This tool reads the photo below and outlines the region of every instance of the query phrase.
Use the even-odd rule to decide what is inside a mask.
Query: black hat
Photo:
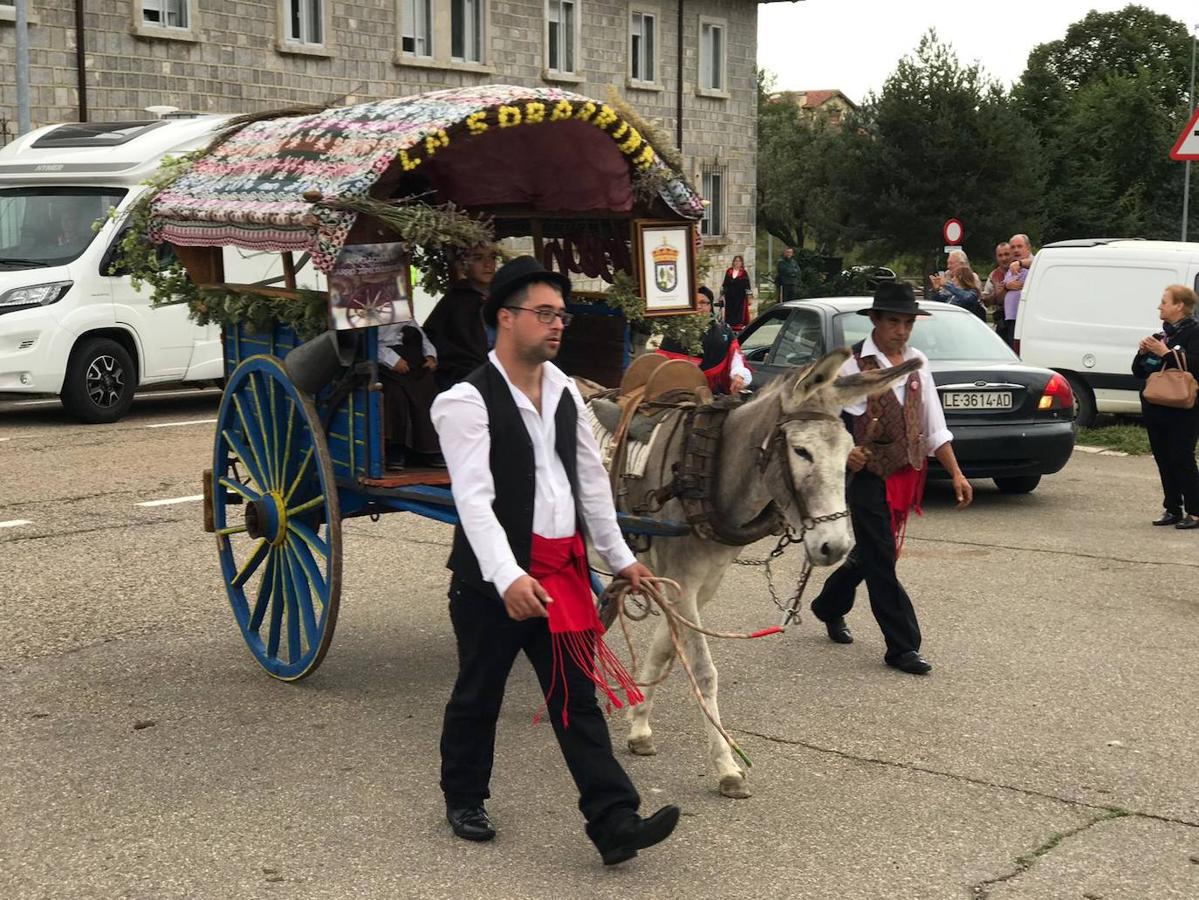
[[[534,283],[544,283],[559,288],[565,301],[569,301],[571,286],[568,276],[548,270],[532,256],[520,256],[506,263],[493,276],[483,311],[484,320],[489,326],[495,327],[499,310],[513,293],[521,288]]]
[[[921,309],[916,301],[913,289],[908,283],[885,282],[880,284],[873,297],[873,305],[868,308],[864,308],[857,311],[859,315],[868,316],[873,312],[888,313],[903,315],[913,315],[923,317],[932,316],[931,312]]]

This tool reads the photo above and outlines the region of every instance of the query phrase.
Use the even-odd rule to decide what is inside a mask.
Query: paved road
[[[1199,897],[1198,684],[1199,680],[1199,537],[1147,526],[1157,501],[1152,461],[1081,454],[1030,497],[1003,497],[981,483],[975,508],[957,514],[943,489],[933,489],[925,518],[912,523],[901,570],[920,612],[934,674],[922,680],[883,668],[881,639],[864,605],[851,616],[857,644],[832,646],[809,617],[781,638],[717,646],[724,719],[753,757],[753,799],[733,802],[717,796],[685,685],[672,679],[655,711],[659,757],[625,759],[648,804],[679,802],[686,812],[676,838],[618,870],[604,870],[583,837],[569,782],[548,728],[529,724],[539,701],[527,666],[514,675],[501,724],[492,809],[502,835],[484,847],[453,840],[441,818],[436,787],[438,726],[456,664],[443,599],[449,528],[402,515],[346,523],[346,583],[337,637],[321,671],[298,686],[275,683],[260,672],[240,641],[225,602],[212,541],[199,531],[198,474],[208,459],[217,400],[213,393],[142,400],[115,426],[85,427],[65,421],[55,405],[0,406],[0,612],[7,636],[0,658],[0,897],[273,898],[430,897],[1130,898]],[[761,566],[734,567],[709,622],[735,629],[773,623]],[[798,570],[792,556],[778,567],[784,581]]]

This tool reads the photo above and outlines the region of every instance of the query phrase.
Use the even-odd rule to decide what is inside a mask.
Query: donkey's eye
[[[813,462],[813,458],[810,452],[805,447],[796,447],[792,449],[796,455],[806,462],[811,463]]]

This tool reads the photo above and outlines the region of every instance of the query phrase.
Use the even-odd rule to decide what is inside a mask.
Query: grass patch
[[[1133,455],[1143,455],[1151,452],[1146,430],[1141,425],[1117,424],[1103,427],[1083,428],[1078,430],[1076,439],[1077,443],[1117,450]]]

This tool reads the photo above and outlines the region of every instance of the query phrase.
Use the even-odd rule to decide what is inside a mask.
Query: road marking
[[[215,418],[208,418],[210,419],[191,420],[175,422],[161,423],[152,424],[143,426],[147,428],[156,428],[182,426],[186,426],[202,424],[211,424],[219,421]]]
[[[143,502],[136,504],[141,507],[152,507],[199,501],[203,499],[203,495],[192,495],[190,496],[163,499]]]
[[[31,520],[12,520],[0,522],[0,528],[17,527],[32,524]]]

